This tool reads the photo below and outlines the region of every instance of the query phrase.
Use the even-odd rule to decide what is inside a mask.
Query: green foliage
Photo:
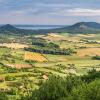
[[[7,68],[8,73],[17,73],[19,71],[15,68]]]
[[[50,78],[49,81],[45,82],[40,88],[40,89],[33,92],[33,96],[28,100],[34,99],[32,100],[63,100],[64,98],[69,96],[69,93],[71,93],[73,87],[77,87],[80,83],[81,85],[81,80],[79,78],[75,78],[70,76],[65,79],[63,79],[59,77],[54,77],[54,76]]]
[[[23,99],[20,100],[100,100],[100,79],[96,79],[96,76],[97,78],[99,74],[100,75],[100,72],[97,73],[97,72],[93,70],[92,72],[91,70],[87,76],[84,76],[84,80],[83,77],[73,76],[69,76],[66,78],[62,78],[57,76],[53,76],[49,78],[49,80],[43,83],[38,90],[33,91],[32,95],[31,97],[27,97]],[[87,83],[86,81],[87,77],[91,79],[91,81]],[[93,78],[94,74],[98,74],[94,77]],[[90,74],[92,75],[90,78]],[[92,80],[91,78],[92,76]]]
[[[32,45],[41,46],[39,47],[44,47],[55,48],[59,48],[59,45],[56,44],[52,42],[47,42],[46,40],[39,38],[33,38],[32,41]]]
[[[70,49],[62,49],[58,47],[56,49],[56,45],[55,47],[50,46],[52,47],[48,46],[46,47],[34,46],[35,47],[25,48],[25,50],[29,51],[42,53],[46,54],[50,54],[61,55],[70,55],[74,53],[76,53],[73,49],[69,48]],[[53,44],[53,46],[54,46],[54,45]]]
[[[16,79],[15,77],[11,76],[6,76],[5,79],[7,81],[12,81]]]
[[[49,79],[50,80],[46,82],[40,87],[39,92],[37,89],[34,93],[33,91],[33,97],[32,95],[31,99],[36,100],[57,100],[61,98],[62,97],[64,97],[68,95],[68,94],[65,88],[67,87],[62,87],[66,85],[66,82],[62,79],[59,77],[53,77]]]
[[[0,93],[0,100],[8,100],[8,98],[6,94],[1,92]]]
[[[89,70],[88,75],[84,75],[81,77],[83,81],[87,82],[88,83],[98,78],[99,80],[100,78],[100,71],[97,71],[94,69],[90,71]]]
[[[85,84],[85,83],[81,85],[77,88],[74,88],[72,92],[73,98],[72,96],[73,99],[71,100],[100,100],[100,80],[96,80],[88,84]]]

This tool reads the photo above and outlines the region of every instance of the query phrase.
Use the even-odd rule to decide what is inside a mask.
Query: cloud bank
[[[15,0],[0,0],[0,23],[7,24],[5,23],[18,24],[70,24],[74,23],[78,21],[95,21],[100,22],[100,8],[99,6],[100,0],[67,0]]]

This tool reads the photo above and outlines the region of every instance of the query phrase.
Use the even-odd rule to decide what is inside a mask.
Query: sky
[[[48,25],[69,25],[78,22],[84,22],[82,21],[88,22],[92,21],[93,22],[100,22],[100,0],[0,0],[0,24],[31,24]]]

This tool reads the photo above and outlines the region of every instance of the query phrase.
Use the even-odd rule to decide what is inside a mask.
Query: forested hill
[[[100,24],[95,22],[80,22],[78,23],[77,23],[73,25],[67,26],[62,28],[50,29],[45,29],[35,30],[21,29],[15,27],[9,24],[5,25],[0,27],[0,33],[3,34],[16,34],[14,35],[19,34],[23,35],[26,34],[46,34],[52,32],[64,33],[62,32],[66,33],[65,32],[74,34],[78,33],[83,34],[89,34],[87,33],[91,34],[96,33],[100,33]]]
[[[77,23],[73,25],[59,29],[59,31],[63,31],[66,32],[66,31],[70,33],[100,33],[100,24],[95,22],[81,22]]]
[[[30,30],[20,29],[13,26],[9,24],[5,25],[0,27],[0,34],[6,34],[17,35],[22,34],[20,35],[29,34],[34,34],[35,32],[35,30]]]

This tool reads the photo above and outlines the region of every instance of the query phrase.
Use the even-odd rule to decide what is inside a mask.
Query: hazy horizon
[[[73,25],[77,23],[85,22],[88,23],[89,22],[100,23],[100,22],[92,21],[79,21],[74,23],[68,24],[69,23],[65,24],[30,24],[24,23],[26,24],[21,23],[15,24],[6,23],[2,24],[1,22],[0,26],[7,25],[20,26],[47,26],[45,25],[52,26],[68,26]]]

